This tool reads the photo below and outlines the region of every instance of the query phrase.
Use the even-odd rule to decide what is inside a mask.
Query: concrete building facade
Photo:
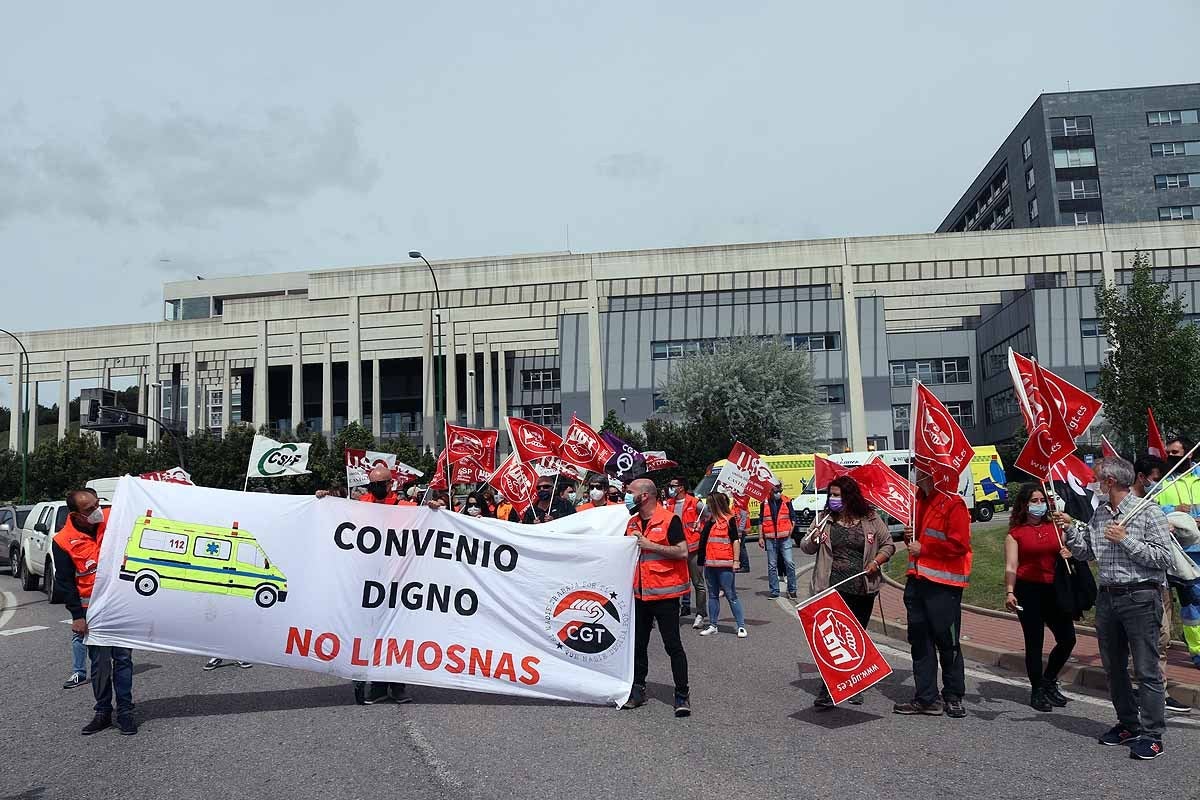
[[[830,415],[827,450],[906,447],[910,382],[917,377],[934,389],[976,444],[1007,438],[1018,421],[1001,355],[1011,345],[1082,385],[1090,385],[1106,347],[1094,328],[1094,286],[1123,279],[1136,250],[1152,257],[1159,276],[1193,301],[1200,301],[1200,224],[1154,223],[762,243],[621,252],[565,253],[434,262],[440,294],[421,262],[169,283],[163,287],[167,319],[150,323],[19,333],[31,356],[30,382],[59,388],[59,436],[66,435],[72,384],[82,381],[139,386],[140,407],[189,432],[223,430],[235,422],[335,432],[350,421],[362,421],[377,437],[406,436],[433,449],[438,443],[435,404],[437,363],[453,364],[445,374],[447,419],[470,425],[497,428],[505,415],[523,416],[561,429],[574,414],[597,424],[610,408],[635,425],[662,411],[661,386],[680,359],[730,335],[776,336],[809,354]],[[17,387],[22,379],[16,347],[0,341],[0,375]],[[17,424],[9,431],[9,446],[18,448]],[[162,432],[153,424],[146,435],[155,440]]]

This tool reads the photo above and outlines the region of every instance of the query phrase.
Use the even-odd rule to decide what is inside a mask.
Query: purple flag
[[[623,483],[627,483],[646,474],[646,457],[639,451],[609,432],[602,432],[600,436],[616,453],[605,463],[605,472],[615,477]]]

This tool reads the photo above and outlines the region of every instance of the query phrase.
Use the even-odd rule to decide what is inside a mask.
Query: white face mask
[[[470,506],[468,509],[468,514],[472,516],[479,516],[481,513],[481,509],[477,506]]]
[[[88,522],[94,525],[98,525],[104,521],[104,518],[102,509],[98,507],[88,517]]]
[[[572,503],[576,502],[577,498],[577,493],[573,491],[567,493],[568,500]]]
[[[594,503],[600,502],[605,496],[605,493],[602,489],[594,488],[590,490],[589,495],[590,500]]]

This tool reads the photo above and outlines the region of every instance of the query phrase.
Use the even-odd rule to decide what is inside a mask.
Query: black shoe
[[[1182,714],[1190,713],[1192,708],[1185,703],[1172,698],[1168,693],[1165,698],[1165,710],[1175,713]]]
[[[1041,688],[1034,688],[1031,693],[1029,704],[1033,709],[1042,712],[1049,712],[1053,710],[1053,706],[1044,692]]]
[[[829,695],[825,693],[823,693],[813,701],[813,708],[818,711],[829,711],[834,709],[835,705]]]
[[[1049,680],[1044,680],[1041,687],[1044,695],[1053,707],[1065,707],[1070,700],[1060,691],[1057,681]]]
[[[370,705],[381,702],[388,699],[388,694],[387,685],[374,682],[368,682],[364,694],[363,705]]]
[[[63,689],[73,688],[77,687],[87,682],[87,678],[85,674],[76,672],[71,674],[71,675],[63,685]]]
[[[112,725],[112,718],[110,714],[103,714],[97,713],[91,721],[82,728],[81,732],[83,736],[88,736],[108,728]]]
[[[945,698],[945,715],[951,718],[958,719],[966,717],[966,712],[961,699],[956,697]]]
[[[136,735],[138,732],[138,726],[129,715],[117,716],[116,724],[121,735]]]
[[[366,705],[366,682],[362,681],[353,681],[354,700],[356,705]]]
[[[1118,724],[1098,738],[1098,742],[1103,745],[1108,746],[1129,745],[1133,743],[1138,737],[1122,725]]]
[[[413,698],[407,693],[405,684],[400,683],[388,684],[387,694],[390,699],[397,704],[407,704],[413,702]]]
[[[676,693],[674,701],[674,716],[680,718],[689,717],[691,713],[690,704],[688,695]]]
[[[679,617],[685,617],[692,615],[691,605],[681,605]]]
[[[788,599],[793,600],[793,601],[798,599],[797,593],[794,591],[789,591],[785,594],[787,594]]]
[[[779,592],[775,592],[773,593],[769,593],[768,595],[769,599],[776,599],[780,596]]]
[[[1137,737],[1134,741],[1130,742],[1129,748],[1130,750],[1129,757],[1134,759],[1145,760],[1152,760],[1160,756],[1164,753],[1164,749],[1161,740],[1148,737]]]
[[[852,705],[863,705],[864,700],[862,693],[852,696],[847,702]]]
[[[904,715],[922,715],[941,716],[943,713],[943,705],[939,699],[927,704],[914,700],[909,703],[899,703],[895,704],[893,709],[894,713]]]
[[[630,696],[622,707],[622,709],[634,709],[644,705],[646,701],[645,688],[641,686],[634,685],[631,690]]]

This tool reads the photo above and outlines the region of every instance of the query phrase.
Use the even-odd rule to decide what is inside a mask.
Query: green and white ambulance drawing
[[[136,593],[145,596],[152,596],[161,588],[252,597],[260,607],[269,608],[277,602],[285,602],[288,593],[285,575],[269,561],[266,553],[251,534],[239,529],[236,521],[231,527],[211,526],[156,518],[148,511],[138,518],[126,547],[119,578],[133,582]]]

